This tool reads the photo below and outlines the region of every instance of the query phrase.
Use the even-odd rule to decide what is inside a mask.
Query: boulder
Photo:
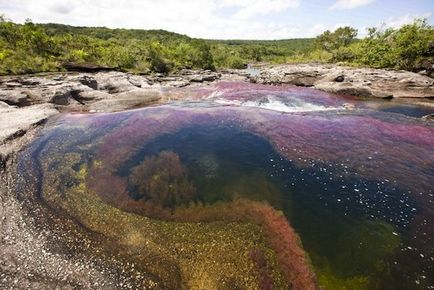
[[[373,95],[371,88],[368,87],[360,84],[346,83],[345,84],[334,82],[317,82],[319,83],[315,83],[315,88],[324,91],[337,94],[344,95],[363,97],[372,97]]]
[[[57,89],[54,93],[52,97],[49,101],[49,103],[52,103],[57,105],[61,105],[65,106],[70,104],[71,100],[72,98],[73,100],[73,94],[77,94],[79,93],[75,91],[72,86],[62,86]]]

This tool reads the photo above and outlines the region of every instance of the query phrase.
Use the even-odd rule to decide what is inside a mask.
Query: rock
[[[103,91],[91,90],[88,90],[84,91],[79,91],[75,97],[75,99],[81,103],[88,104],[97,101],[101,100],[106,99],[112,98],[113,97],[109,94]]]
[[[127,109],[142,107],[149,105],[154,104],[162,100],[161,92],[158,90],[144,89],[140,89],[136,88],[135,90],[110,95],[112,98],[105,98],[99,101],[90,104],[88,109],[97,112],[108,112],[119,111]]]
[[[6,103],[2,101],[0,101],[0,109],[3,108],[9,108],[10,106]]]
[[[343,95],[355,96],[364,97],[371,97],[373,96],[372,92],[370,88],[359,84],[348,83],[342,84],[343,83],[329,82],[319,82],[315,84],[315,88],[328,92]]]
[[[98,84],[98,89],[101,90],[106,91],[111,94],[129,91],[137,89],[137,86],[133,85],[128,79],[126,73],[116,72],[108,72],[104,73],[98,73],[94,75],[95,79]]]
[[[434,121],[434,114],[430,114],[423,116],[422,119],[432,121]]]
[[[336,82],[343,82],[345,78],[344,77],[343,75],[341,75],[337,76],[334,80]]]
[[[170,82],[179,81],[183,78],[177,77],[173,77],[167,76],[165,77],[159,77],[157,80],[160,82]]]
[[[353,110],[355,109],[355,105],[351,103],[345,103],[341,106],[345,109],[348,110]]]
[[[22,84],[18,82],[8,82],[4,85],[8,88],[15,88],[22,87]]]
[[[98,88],[98,84],[96,80],[92,77],[85,75],[78,77],[77,79],[80,83],[89,87],[95,90],[99,89]]]
[[[399,71],[380,69],[344,67],[333,65],[305,64],[283,65],[267,67],[262,67],[260,74],[251,78],[252,82],[268,84],[290,84],[306,86],[312,86],[318,89],[328,92],[342,94],[347,94],[357,96],[366,96],[380,98],[429,98],[434,96],[434,80],[430,77],[407,71]]]
[[[20,108],[15,108],[11,107],[7,108],[0,108],[0,144],[6,141],[23,135],[31,128],[39,124],[47,118],[59,112],[52,105],[48,104],[40,104],[42,105],[37,105]]]
[[[200,72],[197,74],[192,75],[189,79],[190,82],[198,82],[200,83],[205,82],[209,82],[214,81],[220,78],[219,74],[214,72],[208,71],[204,71],[206,72]]]
[[[73,100],[75,95],[76,96],[77,96],[79,92],[72,87],[70,86],[64,86],[57,89],[52,97],[49,102],[57,105],[61,105],[65,106],[70,104],[72,98]]]
[[[165,83],[166,86],[175,87],[179,88],[188,86],[189,84],[190,86],[190,82],[183,80],[179,80],[181,81],[173,81]]]
[[[128,75],[127,78],[130,83],[135,86],[139,88],[151,87],[152,82],[145,77],[142,76]]]
[[[28,105],[29,103],[28,95],[20,91],[12,90],[3,90],[5,91],[0,91],[0,101],[1,101],[9,105],[24,106]]]

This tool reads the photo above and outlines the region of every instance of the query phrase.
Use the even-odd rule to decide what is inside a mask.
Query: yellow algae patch
[[[286,282],[279,268],[275,254],[267,245],[261,228],[255,224],[243,222],[214,222],[204,223],[160,221],[120,210],[103,202],[99,197],[89,192],[85,185],[87,170],[86,165],[82,165],[75,173],[76,185],[72,187],[63,195],[51,200],[80,222],[84,227],[105,237],[108,243],[112,243],[119,246],[131,262],[146,270],[151,274],[157,276],[159,281],[181,280],[181,287],[187,289],[260,289],[261,285],[257,267],[251,258],[252,251],[262,251],[267,262],[266,266],[271,276],[273,286],[277,289],[286,289]]]

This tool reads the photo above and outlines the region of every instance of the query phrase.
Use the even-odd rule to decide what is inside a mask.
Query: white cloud
[[[412,23],[417,19],[420,19],[429,18],[432,16],[432,12],[428,12],[428,13],[417,15],[408,14],[397,17],[393,17],[389,18],[385,21],[378,25],[377,24],[378,27],[391,28],[399,28],[404,25]]]
[[[0,10],[4,11],[7,17],[17,22],[22,22],[29,17],[35,22],[45,23],[50,22],[84,26],[103,26],[114,28],[162,29],[185,34],[194,37],[228,39],[272,39],[301,37],[303,32],[300,27],[289,24],[278,24],[271,21],[257,21],[250,19],[253,15],[277,13],[300,5],[300,0],[185,0],[181,1],[173,0],[106,0],[102,1],[92,0],[64,0],[60,2],[56,0],[0,0]],[[226,8],[230,8],[233,14],[224,13]]]
[[[375,1],[376,0],[338,0],[328,9],[332,10],[336,10],[351,9],[367,5]]]
[[[229,3],[234,3],[233,7],[234,6],[240,6],[241,8],[234,16],[235,18],[242,19],[247,19],[259,14],[266,14],[282,12],[290,8],[296,8],[300,6],[300,0],[259,0],[249,1],[241,0],[229,1],[225,0],[224,2]]]

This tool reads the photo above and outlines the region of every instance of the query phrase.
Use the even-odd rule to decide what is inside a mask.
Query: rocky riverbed
[[[414,73],[406,71],[399,71],[380,69],[356,68],[331,65],[321,65],[303,64],[301,65],[282,65],[264,68],[258,75],[252,78],[253,82],[268,84],[288,84],[311,87],[327,92],[345,95],[391,99],[394,98],[434,98],[434,79],[426,75]]]
[[[6,76],[0,78],[0,143],[2,147],[11,140],[21,136],[47,118],[60,112],[110,112],[147,106],[175,100],[180,96],[167,93],[169,88],[201,87],[220,81],[248,81],[256,83],[279,85],[286,84],[309,87],[335,94],[372,98],[399,99],[404,102],[421,103],[432,106],[430,99],[434,98],[434,79],[427,76],[410,72],[333,66],[329,65],[309,65],[285,65],[260,67],[258,74],[250,75],[242,70],[234,70],[218,72],[184,70],[170,76],[159,75],[143,76],[119,72],[44,74],[38,75]]]
[[[29,200],[15,192],[14,187],[17,177],[17,152],[32,140],[47,119],[64,112],[91,113],[112,112],[187,100],[193,101],[215,98],[219,91],[205,89],[224,81],[312,87],[325,92],[353,97],[393,99],[399,102],[424,105],[430,107],[434,106],[434,79],[424,75],[409,72],[341,67],[324,65],[284,65],[261,67],[258,74],[250,75],[241,70],[216,72],[184,70],[170,76],[159,75],[143,76],[119,72],[79,73],[64,73],[0,77],[0,255],[0,285],[7,289],[43,289],[57,287],[73,288],[77,287],[110,289],[146,287],[153,288],[152,279],[129,262],[111,259],[111,253],[101,246],[101,241],[97,234],[84,233],[72,222],[58,221],[59,217],[35,200]],[[351,109],[353,105],[349,103],[342,106]],[[112,260],[111,264],[101,263]]]

